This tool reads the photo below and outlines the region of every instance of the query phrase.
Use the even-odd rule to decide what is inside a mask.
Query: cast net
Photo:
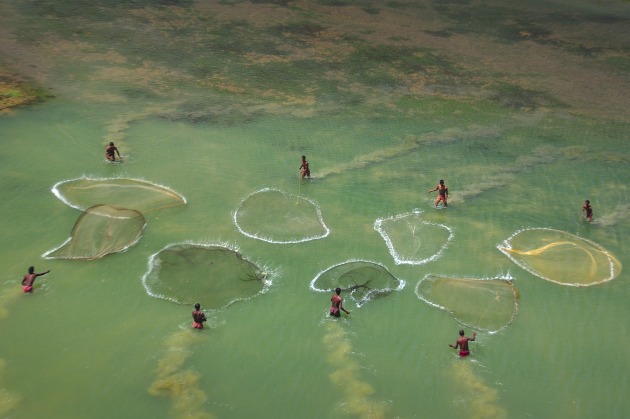
[[[396,264],[407,264],[420,265],[436,259],[441,256],[449,241],[454,237],[450,228],[444,225],[421,220],[420,213],[407,213],[395,217],[375,220],[374,227],[382,236]]]
[[[93,259],[100,258],[108,254],[123,251],[133,245],[140,239],[146,221],[143,214],[135,210],[108,205],[96,205],[84,211],[80,216],[72,229],[70,238],[60,246],[42,255],[45,258],[74,259]]]
[[[334,266],[318,274],[312,281],[310,286],[313,290],[321,292],[333,292],[336,288],[340,288],[345,292],[349,292],[350,297],[358,307],[371,300],[388,295],[392,292],[400,290],[404,287],[405,282],[395,277],[383,266],[372,262],[364,261],[350,261]]]
[[[248,195],[240,204],[234,213],[234,222],[241,233],[249,237],[272,243],[298,243],[326,237],[330,231],[324,223],[320,209],[315,202],[303,197],[293,195],[274,189],[265,188]]]
[[[150,257],[148,270],[143,277],[142,282],[149,295],[182,304],[191,305],[199,301],[204,308],[217,309],[225,307],[236,301],[245,300],[265,291],[270,284],[265,273],[259,267],[242,257],[239,252],[220,246],[193,244],[175,244],[167,247]]]
[[[134,209],[146,213],[154,210],[186,204],[185,198],[167,187],[140,180],[124,178],[93,179],[89,178],[80,178],[78,179],[59,182],[53,187],[52,192],[61,200],[69,206],[82,210],[98,204],[105,204]]]
[[[486,279],[439,277],[427,274],[416,286],[416,293],[419,298],[431,305],[446,311],[457,321],[462,324],[478,330],[483,330],[489,332],[495,332],[508,325],[514,320],[517,310],[518,291],[514,288],[511,280],[502,278]]]
[[[622,267],[621,263],[614,255],[598,244],[588,240],[563,231],[544,228],[532,228],[518,231],[497,247],[506,255],[522,268],[539,277],[549,281],[564,285],[577,286],[588,286],[605,282],[613,279],[620,274]]]

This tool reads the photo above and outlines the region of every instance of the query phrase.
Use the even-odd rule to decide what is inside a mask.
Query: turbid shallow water
[[[476,418],[620,418],[628,416],[628,344],[630,169],[630,4],[626,2],[456,2],[112,1],[19,1],[0,6],[0,66],[47,90],[54,98],[0,114],[2,241],[0,255],[4,273],[0,285],[0,416],[11,418],[351,417],[370,418],[434,418],[465,414]],[[82,212],[59,200],[51,190],[58,182],[82,178],[130,178],[166,187],[186,198],[186,204],[147,212],[141,239],[126,251],[91,260],[43,259],[42,255],[64,243]],[[192,307],[150,296],[142,283],[152,256],[168,246],[183,244],[226,247],[260,268],[270,283],[263,294],[208,312],[204,331],[190,329]],[[583,277],[550,282],[519,266],[498,249],[513,233],[531,229],[553,229],[594,243],[617,260],[621,269],[608,281],[585,287]],[[465,301],[465,317],[426,303],[415,291],[426,276],[461,279],[510,279],[518,297],[515,317],[495,333],[480,331],[468,359],[459,359],[450,347],[462,326],[470,336],[492,305]],[[355,261],[385,268],[405,286],[359,306],[344,292],[350,315],[334,321],[328,315],[330,294],[312,289],[311,281],[332,267]],[[601,273],[583,260],[603,260],[590,248],[532,262],[539,270],[553,264],[553,275],[576,274],[575,266]],[[243,233],[234,221],[247,198],[266,190],[280,191],[277,201],[247,206],[247,233],[258,216],[264,223],[265,241]],[[22,295],[20,281],[29,266],[52,272],[37,280],[33,295]],[[434,210],[432,188],[443,178],[450,189],[450,208]],[[103,149],[113,140],[124,155],[123,164],[106,164]],[[376,228],[379,220],[409,220],[389,229],[389,243]],[[596,214],[591,224],[579,219],[584,200],[589,198]],[[308,156],[313,179],[299,179],[300,155]],[[191,266],[189,282],[210,281],[197,266]],[[329,234],[317,234],[316,214],[320,214]]]

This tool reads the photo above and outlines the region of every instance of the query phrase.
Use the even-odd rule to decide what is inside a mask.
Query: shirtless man
[[[200,303],[196,303],[194,307],[195,307],[195,309],[192,313],[193,320],[192,327],[196,329],[203,329],[203,323],[207,320],[204,313],[200,309]]]
[[[438,197],[435,202],[435,206],[437,207],[440,201],[442,201],[444,206],[444,207],[448,206],[447,202],[448,196],[448,187],[444,184],[444,180],[441,179],[435,189],[430,190],[428,191],[429,193],[433,192],[438,191]]]
[[[302,158],[302,162],[300,167],[299,168],[300,172],[301,170],[301,176],[302,178],[307,177],[310,179],[310,173],[309,164],[306,160],[306,158],[304,155],[300,158]]]
[[[117,154],[120,161],[121,157],[119,151],[112,141],[110,142],[108,147],[106,149],[106,158],[110,161],[116,161],[115,154]]]
[[[343,307],[343,300],[341,296],[340,297],[341,290],[340,288],[336,288],[335,293],[331,298],[332,305],[330,309],[330,314],[331,316],[340,317],[340,313],[342,309],[346,314],[350,314],[350,312]]]
[[[50,270],[46,271],[42,273],[34,273],[34,267],[30,266],[28,269],[28,273],[23,277],[22,284],[23,288],[23,292],[27,293],[31,293],[33,290],[33,285],[37,277],[42,276],[50,272]]]
[[[449,347],[456,349],[459,347],[460,350],[458,354],[462,357],[468,356],[470,353],[468,345],[468,341],[475,341],[476,336],[476,332],[473,332],[472,338],[469,338],[464,335],[464,330],[460,330],[459,333],[460,337],[457,340],[455,345],[449,344]]]
[[[590,205],[590,201],[586,200],[583,206],[582,211],[582,217],[586,216],[587,221],[591,223],[593,215],[593,210],[591,206]]]

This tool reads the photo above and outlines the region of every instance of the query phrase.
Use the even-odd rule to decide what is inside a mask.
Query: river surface
[[[626,1],[282,1],[19,0],[0,4],[0,67],[46,90],[49,100],[0,113],[0,198],[2,237],[0,254],[0,418],[437,418],[459,416],[478,418],[622,418],[630,416],[628,348],[630,344],[630,3]],[[187,204],[148,212],[141,240],[124,251],[91,260],[47,259],[41,256],[65,242],[82,212],[59,200],[51,189],[59,182],[86,177],[93,179],[129,178],[164,186],[184,196]],[[207,308],[205,330],[191,329],[191,305],[151,296],[143,281],[153,255],[170,245],[185,243],[229,248],[261,268],[270,284],[262,293],[219,308]],[[280,243],[244,234],[235,221],[237,210],[252,193],[270,190],[319,210],[329,235]],[[550,256],[541,263],[554,266],[553,279],[524,268],[497,249],[514,234],[532,229],[560,230],[576,246],[592,242],[619,265],[603,282],[583,287],[579,256]],[[473,308],[470,321],[419,298],[417,284],[427,277],[510,280],[516,291],[514,319],[490,332],[477,323],[493,307],[474,308],[466,294],[453,296]],[[388,270],[402,288],[361,304],[342,292],[349,314],[333,320],[328,315],[331,293],[318,291],[310,283],[329,268],[352,261],[371,262]],[[449,241],[437,233],[396,237],[403,247],[413,237],[439,255],[401,264],[375,226],[376,221],[412,217],[422,226],[444,226],[452,235]],[[460,359],[452,348],[460,329],[478,333],[469,357]],[[20,281],[30,265],[42,273],[31,296],[22,293]],[[443,178],[450,192],[448,209],[435,209],[433,188]],[[103,150],[111,140],[122,151],[123,164],[106,163]],[[298,169],[302,154],[309,160],[312,178],[301,180]],[[580,216],[586,198],[595,210],[591,224]],[[213,281],[192,265],[188,281]],[[299,222],[275,227],[308,236]],[[250,208],[269,220],[266,204]]]

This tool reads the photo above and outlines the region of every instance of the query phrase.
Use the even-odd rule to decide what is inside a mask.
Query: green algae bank
[[[626,418],[630,413],[627,349],[630,343],[630,2],[610,0],[487,1],[207,0],[19,0],[0,2],[0,200],[3,239],[0,246],[0,418],[439,418],[465,415],[475,418]],[[73,227],[92,207],[116,209],[80,231],[80,254],[90,258],[46,258],[72,235]],[[328,315],[333,284],[343,284],[344,306],[352,313],[336,319]],[[451,348],[461,330],[478,333],[469,357],[461,359]],[[225,249],[229,259],[179,252],[163,258],[154,256],[170,248]],[[155,298],[149,279],[157,272],[169,273],[168,294],[187,298]],[[33,294],[22,294],[21,280],[30,265],[49,274],[36,280]],[[433,190],[441,178],[449,188],[449,207],[436,210]],[[202,331],[191,328],[195,298],[209,318]],[[112,141],[122,153],[122,162],[108,163],[104,149]],[[300,179],[301,155],[309,160],[312,179]],[[580,217],[587,198],[595,210],[592,223]]]

